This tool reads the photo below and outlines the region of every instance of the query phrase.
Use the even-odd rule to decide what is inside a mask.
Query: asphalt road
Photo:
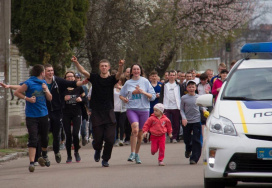
[[[34,173],[28,172],[28,166],[29,162],[28,157],[21,158],[0,164],[0,188],[28,187],[43,188],[47,187],[54,188],[83,188],[87,187],[96,188],[146,188],[173,188],[177,187],[188,188],[203,188],[203,173],[202,160],[196,165],[189,165],[189,161],[184,156],[184,143],[178,143],[176,144],[166,143],[165,162],[166,166],[158,166],[157,155],[153,156],[150,153],[150,144],[143,144],[139,154],[143,164],[136,164],[133,162],[126,162],[130,152],[130,146],[114,147],[111,160],[109,161],[110,167],[106,168],[101,166],[101,162],[97,163],[93,160],[94,151],[89,144],[81,148],[79,152],[82,159],[80,163],[76,163],[73,158],[72,164],[66,164],[66,151],[61,149],[62,161],[59,165],[55,161],[53,152],[49,152],[49,158],[51,162],[51,167],[43,167],[37,166]],[[260,184],[240,184],[236,187],[260,187]],[[272,187],[272,184],[262,184],[261,187]]]

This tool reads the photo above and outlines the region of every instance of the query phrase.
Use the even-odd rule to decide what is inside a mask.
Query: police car
[[[247,54],[246,58],[238,61],[229,73],[227,78],[223,84],[212,112],[207,120],[207,127],[205,132],[203,149],[204,167],[204,180],[205,188],[231,186],[235,186],[238,181],[249,182],[272,182],[272,59],[253,59],[253,55],[259,57],[259,53],[272,53],[272,42],[267,43],[257,43],[245,44],[240,51]],[[198,106],[212,106],[212,95],[201,95],[197,100]]]

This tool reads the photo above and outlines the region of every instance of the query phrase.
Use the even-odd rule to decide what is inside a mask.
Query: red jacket
[[[155,136],[160,136],[166,133],[171,134],[172,132],[172,126],[170,120],[163,114],[161,118],[159,119],[153,114],[151,114],[151,115],[145,123],[143,127],[143,132],[151,131],[150,132],[151,134]]]

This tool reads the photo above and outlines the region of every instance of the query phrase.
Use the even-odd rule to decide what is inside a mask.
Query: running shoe
[[[123,140],[120,140],[119,142],[119,146],[123,146],[124,145]]]
[[[95,162],[99,162],[100,161],[101,151],[102,150],[95,150],[94,158]]]
[[[74,155],[77,163],[78,161],[78,164],[81,160],[81,158],[78,152],[76,153],[75,151]]]
[[[87,141],[84,136],[82,139],[82,146],[85,146],[87,143]]]
[[[177,143],[177,141],[178,140],[174,139],[173,138],[172,143]]]
[[[69,157],[68,155],[66,162],[67,164],[72,163],[72,157],[71,156]]]
[[[193,160],[190,160],[190,165],[194,165],[198,163]]]
[[[40,157],[38,160],[38,164],[39,162],[40,166],[44,167],[45,166],[49,167],[50,166],[50,162],[47,156],[42,156],[44,157]]]
[[[102,160],[102,167],[109,167],[109,165],[108,161]]]
[[[185,151],[185,157],[188,158],[190,157],[191,153],[192,152],[189,152]]]
[[[38,166],[40,164],[38,162],[34,162],[34,166]]]
[[[128,161],[133,162],[135,159],[135,154],[131,153],[128,159]]]
[[[164,161],[159,161],[158,165],[160,166],[164,166],[166,165],[162,162]]]
[[[29,167],[29,172],[34,172],[35,168],[34,164],[30,164]]]
[[[135,158],[136,164],[141,164],[142,163],[140,159],[138,154],[135,154]]]
[[[55,159],[57,163],[60,163],[61,161],[61,154],[60,153],[56,153],[55,155]]]
[[[118,138],[115,142],[114,146],[119,146],[119,140]]]
[[[66,144],[62,143],[60,145],[60,150],[64,150],[65,149],[65,145]]]

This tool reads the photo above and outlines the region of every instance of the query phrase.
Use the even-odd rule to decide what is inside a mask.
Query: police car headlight
[[[237,133],[232,122],[228,119],[223,117],[215,118],[216,117],[211,117],[210,126],[210,131],[214,133],[222,134],[226,135],[237,136]]]

